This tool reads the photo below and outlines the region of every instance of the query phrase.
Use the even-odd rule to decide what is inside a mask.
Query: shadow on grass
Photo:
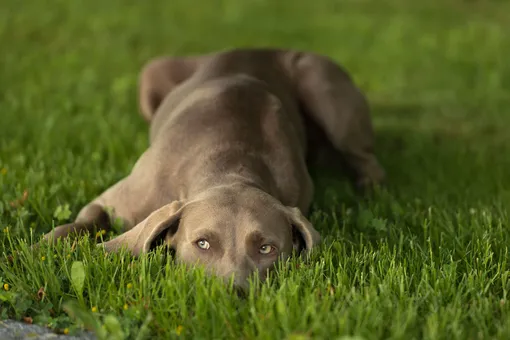
[[[323,234],[334,236],[339,235],[351,240],[359,240],[360,235],[375,240],[385,237],[391,237],[388,224],[400,225],[408,238],[425,236],[420,226],[426,218],[427,212],[432,206],[446,216],[452,216],[461,211],[466,212],[482,209],[489,209],[498,213],[504,210],[501,204],[509,199],[510,177],[504,175],[510,173],[510,161],[501,155],[510,153],[509,143],[500,143],[497,137],[499,129],[487,130],[486,126],[478,126],[466,116],[460,121],[473,127],[466,129],[435,113],[434,108],[415,105],[374,105],[373,110],[376,124],[376,153],[387,174],[387,183],[382,190],[367,198],[355,194],[346,176],[336,167],[322,167],[313,169],[312,173],[316,186],[316,190],[313,211]]]

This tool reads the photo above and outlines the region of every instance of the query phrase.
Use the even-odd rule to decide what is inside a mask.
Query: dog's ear
[[[161,57],[149,61],[145,64],[140,73],[139,80],[139,102],[141,114],[146,121],[150,122],[164,99],[175,87],[191,76],[194,72],[198,64],[199,58],[190,57],[180,58]]]
[[[97,245],[103,247],[109,252],[119,250],[124,247],[130,251],[133,255],[137,256],[150,250],[156,246],[159,240],[163,240],[174,235],[177,231],[181,215],[185,204],[180,201],[175,201],[170,204],[166,205],[150,214],[147,218],[130,230],[107,242],[105,242]]]
[[[293,247],[295,251],[299,253],[304,249],[308,251],[320,243],[321,239],[320,234],[306,218],[297,207],[286,207],[285,209],[286,215],[292,227],[293,241]]]

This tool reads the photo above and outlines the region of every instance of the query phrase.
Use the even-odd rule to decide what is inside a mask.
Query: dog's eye
[[[267,244],[266,245],[262,245],[259,249],[259,253],[265,255],[267,255],[273,252],[276,249],[272,246]]]
[[[210,246],[209,242],[204,239],[201,239],[196,242],[196,243],[199,248],[204,250],[208,250],[210,247]]]

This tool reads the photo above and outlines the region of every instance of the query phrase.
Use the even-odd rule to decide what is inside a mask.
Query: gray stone
[[[56,334],[49,329],[38,325],[28,324],[12,320],[0,320],[0,340],[72,340],[94,340],[98,339],[90,332],[81,332],[81,334],[71,336],[71,335]]]

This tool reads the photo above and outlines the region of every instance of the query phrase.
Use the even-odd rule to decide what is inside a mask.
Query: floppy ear
[[[321,239],[320,235],[316,229],[313,226],[305,217],[297,207],[286,207],[286,214],[292,226],[293,238],[293,243],[294,249],[299,253],[304,247],[306,251],[308,251],[320,243]]]
[[[164,233],[172,235],[177,231],[180,217],[181,217],[184,205],[181,201],[175,201],[170,204],[166,205],[150,214],[147,218],[130,230],[107,242],[98,244],[98,246],[103,247],[109,252],[119,250],[124,247],[128,249],[132,254],[136,256],[149,251],[154,243],[165,235]]]
[[[160,57],[149,61],[145,64],[140,73],[139,80],[139,102],[141,114],[146,121],[150,122],[164,99],[174,88],[192,75],[197,67],[198,58],[192,57],[175,58],[167,57]]]

